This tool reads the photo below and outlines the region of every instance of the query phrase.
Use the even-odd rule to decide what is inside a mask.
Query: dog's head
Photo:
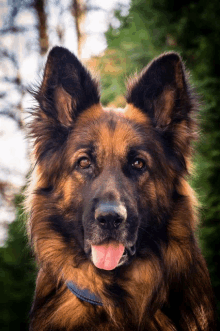
[[[75,249],[81,250],[81,254],[93,261],[97,268],[109,270],[130,262],[134,256],[140,256],[157,252],[159,243],[167,240],[167,227],[173,208],[178,199],[177,187],[179,179],[186,174],[190,152],[190,142],[193,137],[193,122],[191,118],[193,107],[191,95],[185,78],[184,67],[180,58],[176,53],[167,53],[154,60],[140,75],[129,82],[126,96],[127,106],[123,110],[102,109],[97,83],[72,53],[62,47],[55,47],[49,54],[41,87],[35,96],[40,106],[34,114],[35,118],[31,126],[31,133],[34,140],[34,156],[36,160],[36,180],[34,184],[34,194],[37,199],[32,198],[32,214],[37,213],[39,219],[47,225],[49,231],[59,236],[64,244],[69,245],[73,242]],[[41,227],[32,224],[33,234]],[[40,231],[35,237],[44,236]]]

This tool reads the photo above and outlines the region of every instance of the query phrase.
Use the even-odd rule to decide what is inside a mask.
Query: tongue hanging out
[[[92,260],[95,266],[100,269],[111,270],[112,270],[117,267],[118,264],[124,252],[125,248],[123,244],[116,242],[110,242],[105,244],[99,245],[92,245]]]

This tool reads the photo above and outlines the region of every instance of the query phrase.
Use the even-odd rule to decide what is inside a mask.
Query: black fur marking
[[[173,132],[168,130],[169,131],[166,131],[162,132],[162,143],[165,155],[172,165],[173,169],[179,174],[184,173],[182,172],[187,172],[187,169],[185,159],[183,155],[179,152],[178,153],[175,147],[175,138]]]
[[[153,224],[152,220],[148,227],[141,226],[139,229],[138,239],[136,244],[137,246],[137,256],[141,258],[151,260],[155,258],[156,255],[160,260],[162,255],[161,252],[161,243],[164,242],[165,244],[168,242],[167,233],[165,226],[161,226],[160,228],[155,227],[155,229],[152,228],[152,222]]]
[[[51,185],[47,187],[38,188],[35,192],[37,195],[46,195],[44,196],[50,195],[53,191],[54,187]]]
[[[47,304],[52,300],[55,295],[57,291],[54,287],[53,291],[52,289],[49,294],[43,297],[38,297],[37,300],[35,300],[34,306],[32,308],[30,313],[30,317],[31,319],[33,315],[34,316],[37,311],[43,306]]]
[[[71,128],[67,128],[63,126],[58,123],[47,123],[45,124],[43,119],[37,114],[35,120],[31,126],[31,130],[30,135],[33,139],[34,137],[38,143],[37,152],[37,162],[42,162],[46,157],[50,162],[52,156],[56,153],[62,153],[63,148],[68,138]],[[33,127],[36,127],[34,132]]]
[[[52,289],[46,296],[42,297],[36,297],[35,300],[34,304],[32,307],[29,315],[30,319],[31,319],[40,311],[42,307],[48,306],[48,312],[50,309],[49,305],[53,300],[55,298],[53,297],[59,295],[57,296],[62,297],[63,293],[63,292],[67,291],[67,288],[63,288],[65,289],[58,294],[59,290],[60,291],[62,284],[63,283],[59,283],[57,287]]]
[[[60,215],[57,214],[52,216],[48,220],[50,228],[58,234],[61,235],[63,240],[66,244],[71,245],[71,243],[74,247],[75,256],[75,260],[74,261],[77,266],[78,266],[86,260],[86,255],[83,249],[83,241],[81,237],[83,237],[82,232],[83,230],[81,225],[80,225],[76,222],[64,220],[64,218]]]
[[[74,229],[74,225],[72,221],[71,224],[65,221],[62,216],[57,214],[57,215],[50,216],[49,220],[50,228],[57,233],[62,235],[63,238],[67,244],[69,244],[73,238]]]
[[[128,298],[128,294],[126,290],[125,290],[115,282],[116,283],[111,283],[110,285],[106,286],[106,292],[109,297],[110,298],[114,301],[117,306],[119,306],[123,304],[126,300]],[[116,273],[118,272],[117,270]]]
[[[110,131],[114,132],[117,125],[117,120],[112,118],[109,120],[108,119],[107,125],[108,123],[108,127]]]

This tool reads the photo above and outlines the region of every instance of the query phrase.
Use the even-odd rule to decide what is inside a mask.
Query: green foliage
[[[0,301],[0,331],[23,331],[28,330],[28,316],[31,306],[34,290],[35,268],[27,242],[24,229],[25,221],[25,215],[22,206],[23,197],[20,195],[16,197],[15,201],[17,208],[17,212],[16,219],[13,223],[9,225],[9,229],[8,238],[4,246],[5,247],[0,247],[0,286],[1,290]]]

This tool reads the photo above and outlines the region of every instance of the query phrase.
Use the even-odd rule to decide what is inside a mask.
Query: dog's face
[[[181,59],[174,53],[165,55],[153,62],[129,88],[127,98],[128,104],[124,110],[104,110],[100,104],[96,85],[89,74],[73,55],[63,48],[54,48],[49,56],[42,85],[37,95],[40,109],[32,126],[32,133],[35,139],[35,155],[41,175],[37,185],[37,194],[42,197],[42,208],[48,209],[47,220],[48,228],[61,236],[63,241],[67,244],[74,242],[85,256],[99,269],[111,270],[131,262],[134,256],[145,254],[157,249],[157,243],[167,240],[166,227],[175,194],[174,184],[178,177],[185,172],[191,134],[188,113],[192,107],[188,93]],[[182,135],[180,140],[178,134]]]
[[[82,234],[81,243],[87,255],[91,257],[96,265],[101,268],[114,268],[119,264],[126,262],[135,252],[139,226],[141,221],[141,217],[139,201],[142,183],[147,181],[149,174],[150,155],[144,137],[144,127],[137,130],[134,123],[130,121],[122,114],[116,114],[112,111],[103,111],[103,113],[99,114],[93,123],[84,121],[82,125],[80,119],[76,127],[76,131],[73,131],[69,140],[67,147],[68,152],[71,156],[71,161],[73,165],[71,174],[72,188],[79,187],[77,191],[80,201],[80,207],[81,213],[78,217],[78,221],[82,229]],[[104,254],[108,255],[109,261],[104,260]],[[75,205],[74,199],[70,202]],[[76,195],[70,193],[70,197]]]
[[[99,110],[97,116],[93,109],[93,121],[86,119],[86,112],[78,119],[77,123],[68,140],[66,147],[66,162],[71,170],[66,182],[73,189],[68,192],[69,201],[66,208],[81,211],[78,216],[70,215],[70,222],[78,222],[78,228],[82,229],[80,242],[87,256],[91,258],[97,267],[105,269],[112,269],[129,261],[136,252],[138,236],[140,240],[142,230],[146,232],[149,227],[158,227],[154,214],[154,205],[158,206],[158,199],[164,194],[163,208],[164,206],[163,217],[166,211],[165,195],[170,195],[169,188],[163,186],[163,176],[169,176],[165,164],[166,160],[158,154],[163,147],[160,140],[152,129],[147,117],[141,117],[142,122],[138,121],[138,111],[136,110],[137,119],[130,120],[127,116],[129,109],[116,113],[110,110]],[[65,196],[67,190],[65,183],[62,191]],[[157,183],[155,179],[160,183],[159,193],[156,189]],[[74,199],[77,193],[78,199]]]

